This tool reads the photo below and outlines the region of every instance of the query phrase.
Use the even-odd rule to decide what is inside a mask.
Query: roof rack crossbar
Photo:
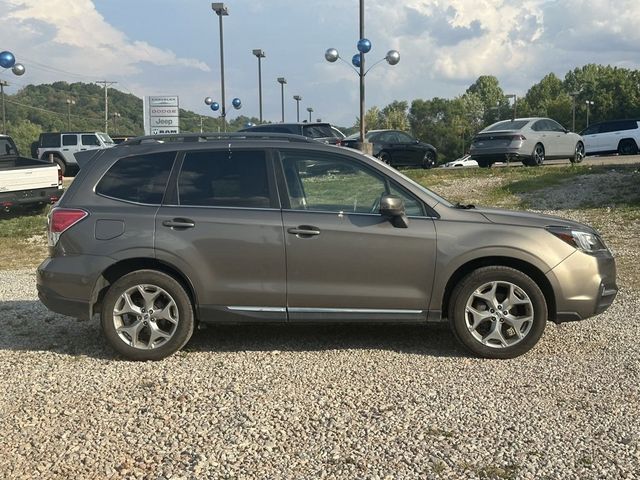
[[[302,143],[315,143],[316,141],[310,138],[292,134],[270,133],[233,132],[229,133],[194,133],[176,134],[154,135],[142,136],[130,139],[119,145],[139,145],[144,143],[165,142],[187,143],[194,142],[210,142],[226,140],[275,140]]]

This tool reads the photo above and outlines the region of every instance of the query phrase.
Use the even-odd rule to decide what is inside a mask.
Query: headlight
[[[604,251],[608,250],[604,242],[599,235],[589,232],[562,227],[547,227],[547,230],[554,235],[570,245],[587,253],[594,253],[600,251]]]

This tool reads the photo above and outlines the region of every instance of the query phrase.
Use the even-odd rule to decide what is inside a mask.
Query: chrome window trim
[[[349,215],[370,216],[381,217],[381,213],[360,213],[356,212],[334,211],[316,210],[294,209],[282,209],[282,212],[309,213],[329,214],[336,215]],[[417,219],[430,219],[432,220],[439,219],[439,217],[427,216],[417,216],[409,215],[406,217]]]

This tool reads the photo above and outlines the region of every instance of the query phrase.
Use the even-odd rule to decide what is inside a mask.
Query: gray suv
[[[161,142],[146,136],[93,154],[51,213],[48,222],[49,256],[38,269],[37,284],[40,299],[50,310],[88,320],[99,313],[105,338],[121,355],[134,360],[159,360],[184,347],[199,322],[261,323],[357,322],[448,323],[461,344],[478,356],[509,359],[529,351],[541,337],[547,321],[560,322],[579,320],[601,313],[611,304],[617,294],[615,261],[597,232],[587,225],[548,216],[452,204],[380,161],[347,148],[328,145],[294,135],[246,134],[170,135]]]

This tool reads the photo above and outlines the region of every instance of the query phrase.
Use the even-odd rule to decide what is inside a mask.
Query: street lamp
[[[296,102],[297,120],[297,122],[300,122],[300,112],[299,108],[300,102],[302,99],[303,98],[299,95],[294,95],[293,97]]]
[[[252,52],[254,56],[256,56],[258,60],[258,78],[259,100],[259,118],[261,124],[263,122],[262,89],[261,61],[262,58],[266,56],[264,51],[260,49],[254,49]]]
[[[312,107],[307,107],[307,110],[309,114],[309,122],[313,121],[312,120],[312,114],[314,110]]]
[[[513,114],[512,120],[515,121],[517,114],[517,95],[515,94],[508,94],[504,96],[509,99],[513,98],[514,103],[513,104]]]
[[[75,100],[68,98],[67,97],[66,101],[68,108],[68,130],[71,131],[71,106],[76,104]]]
[[[14,75],[19,76],[23,75],[26,71],[24,65],[17,63],[14,55],[8,51],[2,51],[0,54],[0,66],[4,69],[11,68]],[[2,102],[2,130],[3,134],[6,134],[6,117],[5,104],[4,87],[10,85],[5,81],[0,79],[0,94]]]
[[[365,144],[365,76],[371,69],[381,62],[386,60],[389,65],[393,66],[399,63],[400,59],[400,55],[398,51],[394,50],[389,50],[384,58],[374,63],[369,69],[365,69],[365,54],[371,50],[372,46],[371,42],[365,37],[364,20],[364,0],[360,0],[359,4],[360,14],[360,39],[357,43],[357,48],[358,52],[352,57],[351,62],[355,70],[359,77],[360,95],[360,139],[361,149],[367,153],[371,153],[369,144]],[[338,52],[335,48],[331,48],[325,51],[325,58],[328,62],[333,63],[339,59],[346,63],[349,63],[341,58]]]
[[[588,128],[589,124],[589,121],[590,107],[594,105],[594,101],[588,100],[584,103],[586,103],[586,125]]]
[[[281,84],[281,99],[282,119],[282,123],[284,123],[285,119],[285,115],[284,94],[284,86],[287,82],[285,78],[283,77],[277,77],[277,82]]]
[[[225,90],[224,67],[224,58],[223,35],[223,23],[222,18],[229,15],[228,10],[224,3],[212,3],[211,6],[213,11],[218,15],[219,19],[220,50],[221,78],[221,95],[222,99],[221,108],[221,114],[223,125],[223,131],[226,131],[226,113]]]

